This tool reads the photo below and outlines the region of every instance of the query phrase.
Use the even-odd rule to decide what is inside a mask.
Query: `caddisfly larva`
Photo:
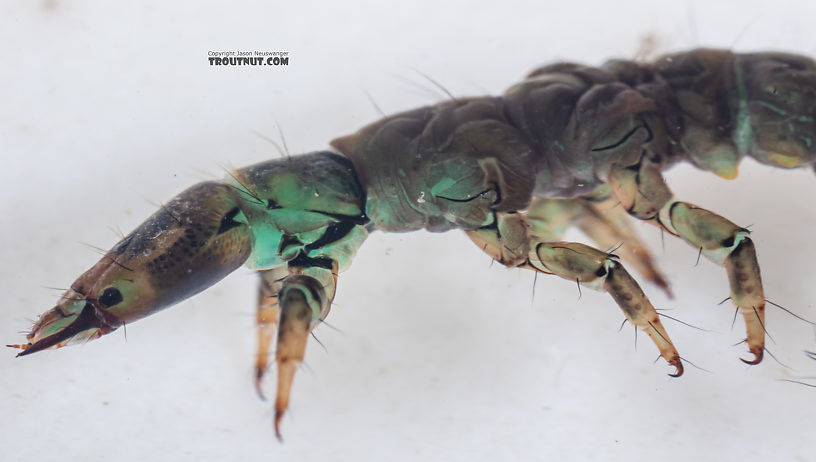
[[[663,179],[661,171],[683,160],[725,178],[735,178],[740,159],[747,155],[765,164],[786,168],[812,166],[816,160],[816,105],[816,62],[806,57],[777,53],[738,54],[727,51],[702,49],[663,57],[650,64],[617,60],[595,68],[565,62],[542,67],[499,97],[461,98],[390,116],[331,143],[333,149],[265,162],[232,172],[223,182],[202,182],[181,193],[120,242],[74,282],[55,307],[41,316],[29,333],[21,355],[101,336],[200,292],[242,265],[258,270],[261,279],[257,318],[259,339],[256,363],[256,385],[261,383],[275,332],[278,379],[275,412],[276,432],[288,403],[294,374],[303,357],[310,331],[328,315],[340,271],[346,269],[368,234],[376,230],[402,232],[424,229],[434,232],[462,229],[483,251],[502,264],[554,275],[609,293],[631,323],[648,334],[677,377],[683,373],[683,361],[649,300],[617,256],[580,243],[559,241],[569,225],[581,227],[602,249],[626,242],[619,250],[622,259],[666,292],[669,285],[628,223],[627,213],[683,239],[727,271],[733,302],[743,315],[752,365],[761,362],[765,350],[764,295],[754,245],[748,230],[712,212],[674,198]]]

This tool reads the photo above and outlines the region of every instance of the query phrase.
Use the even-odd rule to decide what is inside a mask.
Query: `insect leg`
[[[659,270],[654,262],[650,252],[632,227],[629,219],[617,200],[610,197],[607,190],[601,196],[573,199],[562,199],[540,198],[535,200],[528,210],[527,215],[531,225],[531,234],[546,242],[560,240],[563,234],[571,224],[575,224],[596,243],[598,247],[609,249],[618,247],[617,252],[641,274],[671,296],[667,280]]]
[[[662,289],[667,296],[672,297],[668,281],[658,268],[647,246],[642,241],[633,227],[630,219],[617,200],[611,197],[599,201],[581,200],[583,212],[576,221],[577,226],[597,243],[600,247],[609,249],[619,246],[615,252],[621,255],[624,260],[628,262],[641,274],[648,280]]]
[[[749,351],[754,355],[754,360],[742,360],[749,364],[758,364],[763,358],[765,336],[764,319],[765,300],[755,248],[747,229],[740,227],[717,214],[687,203],[675,200],[662,177],[658,158],[645,155],[638,164],[630,167],[618,167],[610,171],[608,180],[616,197],[631,215],[656,225],[685,240],[712,261],[726,268],[730,284],[732,301],[742,313],[746,324]]]
[[[327,316],[335,292],[336,282],[336,264],[331,268],[289,266],[289,275],[281,282],[281,289],[277,297],[280,310],[276,353],[275,357],[278,375],[274,422],[276,434],[280,439],[280,422],[288,406],[293,378],[298,366],[302,363],[309,335],[314,327]]]
[[[328,316],[336,291],[338,273],[348,267],[357,250],[368,234],[364,226],[353,226],[343,235],[335,235],[333,240],[326,239],[323,245],[309,244],[284,268],[276,268],[262,272],[263,283],[271,282],[268,289],[261,288],[262,300],[274,303],[276,297],[279,311],[278,333],[275,357],[278,372],[277,389],[275,404],[275,432],[280,439],[280,422],[288,406],[291,388],[296,369],[303,361],[308,337],[314,328]],[[269,330],[259,325],[259,361],[265,337]],[[261,382],[258,376],[256,384]]]
[[[280,319],[280,311],[278,295],[283,285],[283,281],[288,274],[288,270],[285,266],[258,272],[260,278],[259,293],[256,322],[258,339],[255,372],[255,385],[258,396],[265,398],[261,387],[264,374],[268,368],[268,361],[270,354],[270,346]]]
[[[509,267],[523,267],[558,276],[610,294],[622,310],[627,320],[647,333],[658,348],[662,357],[676,368],[674,378],[683,374],[683,367],[680,357],[661,322],[656,311],[637,283],[619,262],[618,257],[580,243],[564,242],[546,242],[529,233],[537,227],[520,214],[497,214],[496,224],[468,232],[469,237],[495,259]]]

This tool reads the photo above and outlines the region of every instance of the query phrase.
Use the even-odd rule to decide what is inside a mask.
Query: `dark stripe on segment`
[[[729,253],[729,257],[736,257],[740,255],[743,251],[745,247],[746,241],[751,242],[752,242],[751,239],[746,237],[745,239],[741,240],[739,244]]]
[[[498,237],[500,238],[501,236],[498,227],[498,219],[497,214],[495,210],[492,211],[492,216],[493,220],[492,222],[486,225],[476,228],[479,230],[495,230]]]
[[[492,191],[492,188],[490,188],[485,190],[478,193],[470,198],[466,199],[456,199],[443,196],[435,196],[437,198],[453,202],[463,203],[470,202],[477,199],[481,197],[488,192]]]
[[[620,264],[616,262],[613,262],[608,268],[606,272],[606,281],[610,282],[614,281],[615,275],[614,277],[613,273],[617,273],[617,270],[622,268]]]
[[[284,234],[279,244],[278,251],[279,255],[283,254],[286,249],[291,246],[300,246],[304,244],[297,238],[293,235],[288,234]]]
[[[498,184],[499,183],[492,183],[493,189],[495,190],[496,194],[496,198],[492,205],[496,205],[501,203],[502,201],[502,196],[501,189]]]
[[[593,152],[597,152],[614,149],[626,143],[627,140],[633,136],[636,132],[642,128],[646,129],[648,136],[644,143],[644,144],[652,140],[652,131],[648,126],[644,124],[645,125],[639,125],[635,127],[625,134],[622,139],[617,142],[610,145],[597,148],[590,150]]]
[[[322,304],[324,300],[322,298],[313,285],[309,284],[307,287],[313,299],[314,300],[318,302],[320,304]]]
[[[305,252],[301,251],[296,257],[288,262],[288,267],[298,267],[302,268],[317,267],[327,269],[332,269],[334,262],[331,258],[323,257],[308,257]]]
[[[342,222],[336,222],[329,225],[323,235],[317,240],[305,246],[305,250],[308,252],[312,250],[320,248],[332,243],[340,240],[349,234],[357,225],[353,223],[340,221]]]
[[[241,226],[243,224],[233,219],[240,213],[240,209],[238,207],[233,207],[222,219],[220,225],[215,235],[219,235],[233,228]]]
[[[732,236],[723,240],[721,243],[722,247],[726,248],[731,246],[734,245],[735,240],[736,236]],[[741,232],[749,235],[751,231],[745,228],[741,228],[736,232]]]
[[[670,223],[672,227],[672,228],[676,229],[676,228],[673,222],[673,214],[675,207],[681,204],[681,202],[680,201],[676,201],[670,206],[668,214]]]

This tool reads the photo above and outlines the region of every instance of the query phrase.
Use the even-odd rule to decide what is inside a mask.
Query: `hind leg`
[[[713,262],[725,267],[729,280],[731,292],[730,298],[742,313],[746,324],[748,348],[755,358],[743,361],[749,364],[758,364],[763,358],[765,336],[764,319],[765,300],[755,248],[748,231],[717,214],[690,204],[675,200],[662,177],[660,159],[656,156],[644,155],[637,165],[625,167],[616,167],[610,172],[608,180],[614,194],[629,214],[658,226],[685,240]]]

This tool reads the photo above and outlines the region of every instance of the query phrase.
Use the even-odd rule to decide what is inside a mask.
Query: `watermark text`
[[[290,53],[287,51],[256,51],[208,51],[208,60],[210,66],[288,66],[290,63]]]

